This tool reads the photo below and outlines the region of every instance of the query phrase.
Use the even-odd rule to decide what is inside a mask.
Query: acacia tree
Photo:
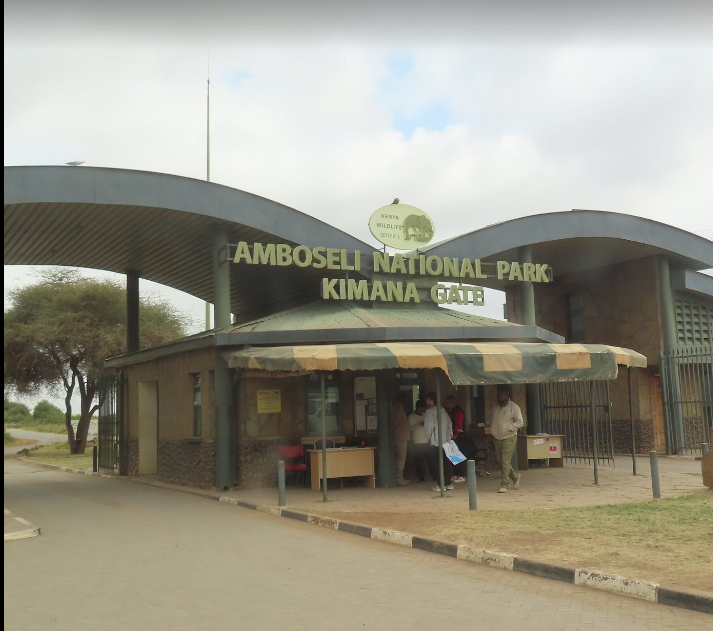
[[[103,365],[106,358],[122,354],[126,349],[126,294],[122,285],[112,280],[100,280],[84,277],[74,270],[52,269],[41,274],[39,282],[7,292],[11,305],[5,312],[4,326],[5,388],[9,386],[21,394],[38,394],[43,391],[64,395],[66,425],[71,453],[84,453],[90,421],[102,403],[99,399],[99,379],[108,372]],[[139,312],[141,343],[142,348],[164,344],[185,335],[185,319],[168,303],[152,299],[142,299]],[[76,434],[72,425],[72,397],[79,394],[80,411]]]

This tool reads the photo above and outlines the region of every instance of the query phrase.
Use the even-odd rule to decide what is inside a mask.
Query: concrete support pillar
[[[527,431],[531,435],[542,431],[542,425],[540,395],[539,384],[526,384],[526,391]],[[522,282],[519,284],[521,311],[522,315],[521,324],[531,326],[536,326],[535,295],[533,282]],[[523,246],[518,249],[518,258],[520,263],[532,263],[532,252],[530,246]]]
[[[678,366],[673,362],[669,362],[667,371],[662,369],[663,386],[668,392],[669,404],[664,406],[664,413],[667,430],[667,452],[673,454],[679,454],[684,452],[684,431],[681,404],[681,387]],[[661,256],[657,258],[659,293],[659,305],[661,317],[663,347],[663,351],[673,351],[678,345],[678,339],[676,319],[674,293],[671,286],[670,271],[668,257]]]
[[[664,256],[660,256],[657,261],[658,265],[659,285],[659,301],[661,316],[663,339],[663,347],[665,351],[670,351],[677,347],[678,343],[674,296],[671,286],[670,271],[668,258]]]
[[[219,353],[216,357],[214,380],[215,412],[216,478],[216,485],[218,489],[224,490],[232,488],[235,482],[236,469],[235,462],[235,429],[236,421],[233,408],[234,397],[233,393],[232,372],[223,358]]]
[[[528,281],[519,283],[521,308],[522,316],[520,324],[530,326],[536,326],[534,283]],[[532,263],[532,253],[530,245],[518,248],[518,258],[520,263]]]
[[[215,328],[228,327],[231,323],[231,309],[230,262],[228,258],[228,233],[224,228],[217,226],[214,230],[212,243],[214,314]]]
[[[139,351],[140,347],[139,310],[139,272],[135,270],[129,270],[126,272],[127,310],[127,341],[126,339],[127,352]]]
[[[394,399],[394,378],[391,370],[381,370],[376,373],[377,407],[377,444],[378,470],[377,484],[379,488],[393,488],[396,484],[395,458],[394,447],[392,410]]]

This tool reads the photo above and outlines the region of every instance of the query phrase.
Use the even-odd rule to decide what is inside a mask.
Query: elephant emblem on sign
[[[408,241],[412,239],[418,242],[429,242],[432,238],[434,233],[432,224],[427,216],[411,214],[406,217],[404,221],[404,238]]]

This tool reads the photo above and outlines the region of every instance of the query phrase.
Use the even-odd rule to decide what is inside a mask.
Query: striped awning
[[[613,346],[588,344],[500,343],[420,343],[397,342],[393,343],[367,343],[328,345],[268,347],[254,347],[222,353],[231,368],[286,372],[397,369],[420,369],[441,368],[447,375],[454,385],[598,380],[616,379],[619,364],[629,367],[647,367],[646,357],[632,350]]]

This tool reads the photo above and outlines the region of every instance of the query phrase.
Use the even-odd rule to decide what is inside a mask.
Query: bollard
[[[98,472],[98,448],[95,444],[95,446],[93,446],[92,455],[92,470],[94,473]]]
[[[660,481],[659,476],[658,459],[658,455],[656,451],[650,451],[650,456],[651,474],[653,497],[657,499],[661,498]]]
[[[467,460],[467,474],[469,498],[469,510],[477,510],[477,498],[476,475],[476,468],[474,460]]]
[[[281,507],[286,506],[285,476],[285,461],[279,460],[277,464],[278,470],[278,505]]]
[[[709,443],[705,442],[704,441],[701,445],[702,456],[704,456],[709,452],[710,448]]]

